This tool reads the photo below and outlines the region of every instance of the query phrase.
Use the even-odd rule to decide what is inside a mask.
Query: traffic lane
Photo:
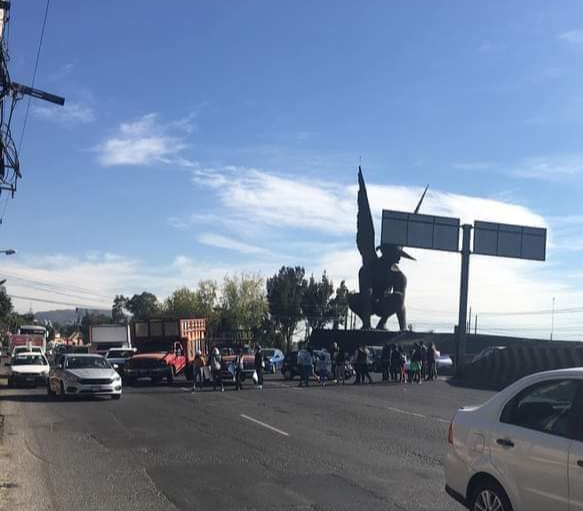
[[[446,425],[437,433],[429,434],[426,429],[435,425],[404,422],[402,417],[389,422],[386,416],[368,417],[370,410],[357,410],[344,416],[348,421],[328,420],[328,410],[314,409],[309,402],[303,402],[303,411],[288,411],[285,417],[280,416],[282,408],[276,409],[272,399],[278,391],[248,389],[243,391],[203,392],[181,396],[173,394],[167,400],[158,392],[152,399],[164,402],[153,406],[158,409],[173,400],[187,402],[185,409],[190,406],[200,414],[196,424],[206,432],[212,431],[223,443],[229,440],[237,444],[235,450],[248,458],[248,466],[269,467],[270,479],[263,480],[263,484],[277,488],[277,492],[307,498],[310,505],[325,509],[348,509],[356,505],[394,509],[456,509],[455,504],[444,494],[442,465],[433,452],[414,440],[407,446],[398,438],[387,438],[386,426],[401,423],[400,429],[404,435],[413,435],[420,438],[431,436],[444,445],[446,441]],[[212,469],[206,464],[202,475],[197,475],[196,491],[216,483],[216,478],[209,475],[222,470],[221,465],[212,464]],[[171,455],[180,467],[180,473],[188,473],[187,467],[198,462],[189,459],[186,452],[176,451]],[[154,478],[163,485],[168,483],[168,477],[179,477],[178,473],[170,472],[165,468],[163,472],[156,471]],[[232,481],[244,486],[248,483],[244,473],[238,476],[229,472]],[[164,490],[181,502],[185,499],[172,493],[178,490],[174,484]],[[294,392],[302,400],[311,389],[307,393]],[[330,495],[330,488],[336,488],[334,495]]]
[[[127,444],[131,445],[131,436],[116,423],[114,414],[107,410],[107,406],[120,403],[101,398],[91,398],[62,401],[49,399],[45,389],[11,389],[1,391],[3,402],[13,404],[13,414],[22,418],[24,440],[37,464],[43,471],[43,477],[48,481],[47,486],[52,490],[44,497],[52,503],[52,508],[65,511],[82,509],[90,511],[115,510],[172,510],[176,509],[158,490],[141,465],[133,460],[133,454],[131,449],[122,455],[107,448],[98,441],[100,436],[111,436],[124,439]],[[28,487],[37,488],[37,481],[32,486],[29,480]],[[9,417],[11,423],[15,418]]]
[[[441,466],[425,469],[429,459],[417,441],[408,449],[387,450],[385,437],[378,432],[387,422],[367,416],[371,408],[344,415],[345,421],[322,419],[322,409],[313,410],[325,399],[316,399],[316,393],[333,389],[308,389],[303,393],[289,389],[216,393],[202,392],[193,395],[174,388],[127,388],[120,403],[96,400],[47,403],[41,399],[25,404],[34,430],[47,439],[42,452],[58,469],[51,476],[55,487],[61,489],[61,508],[116,509],[116,503],[126,503],[118,509],[131,509],[127,502],[139,503],[143,496],[152,506],[145,509],[166,509],[173,504],[180,509],[207,509],[212,505],[221,509],[239,509],[244,502],[247,507],[278,508],[285,502],[298,508],[317,505],[324,509],[342,509],[357,505],[402,509],[453,509],[455,505],[443,495]],[[277,404],[286,392],[301,396],[298,426],[285,419],[280,426],[291,431],[288,439],[244,418],[242,414],[268,424],[277,422]],[[411,422],[389,421],[393,429],[400,423],[403,434],[428,435],[423,427],[416,433]],[[124,475],[124,466],[132,475],[124,485],[112,484]],[[72,448],[77,456],[62,456]],[[100,495],[101,501],[86,498],[92,495]],[[159,497],[150,501],[151,491]],[[325,409],[324,418],[332,412]],[[328,407],[338,408],[332,401]],[[439,431],[440,442],[445,437]]]

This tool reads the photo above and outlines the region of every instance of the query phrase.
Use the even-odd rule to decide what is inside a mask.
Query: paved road
[[[4,431],[5,449],[10,449],[19,474],[4,474],[4,485],[18,484],[7,492],[31,509],[74,511],[113,510],[323,510],[448,510],[462,509],[444,494],[443,464],[448,422],[458,405],[482,402],[492,393],[453,387],[444,381],[414,385],[314,386],[303,390],[283,380],[269,379],[262,391],[249,388],[237,392],[228,388],[224,393],[206,390],[193,394],[184,390],[181,381],[171,388],[165,386],[128,388],[119,402],[101,399],[49,401],[43,389],[0,389],[0,412],[6,416]],[[52,508],[43,499],[49,498]]]

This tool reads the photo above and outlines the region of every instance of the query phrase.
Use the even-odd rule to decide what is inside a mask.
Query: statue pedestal
[[[312,332],[310,339],[310,346],[316,349],[329,349],[334,341],[347,352],[353,352],[359,346],[363,344],[369,346],[381,346],[385,344],[400,343],[408,344],[424,338],[422,333],[420,338],[420,334],[408,331],[402,332],[379,330],[347,330],[319,329]]]

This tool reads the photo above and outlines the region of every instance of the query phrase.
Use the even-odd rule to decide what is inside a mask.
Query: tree
[[[267,298],[271,314],[285,340],[287,352],[291,350],[292,342],[297,323],[303,318],[302,313],[302,300],[306,288],[305,271],[303,267],[281,267],[278,273],[267,280]]]
[[[10,297],[7,293],[5,288],[2,286],[0,289],[0,321],[6,322],[11,314],[13,309],[13,305]]]
[[[222,291],[222,302],[220,310],[221,316],[220,320],[221,328],[228,330],[244,330],[253,331],[259,328],[268,309],[265,293],[263,279],[258,275],[248,274],[244,274],[239,277],[236,275],[232,277],[225,276]]]
[[[263,318],[260,325],[253,331],[253,336],[254,340],[264,347],[267,346],[281,349],[285,349],[285,340],[279,326],[278,322],[273,319],[269,313],[266,313]]]
[[[199,317],[201,316],[201,305],[198,294],[194,291],[186,287],[182,287],[174,291],[172,295],[166,299],[164,308],[166,313],[177,319]]]
[[[309,336],[309,330],[323,328],[334,316],[334,311],[330,299],[334,292],[334,286],[332,281],[328,279],[326,272],[324,272],[319,283],[316,281],[313,274],[307,284],[302,300],[302,311],[306,318],[308,327],[307,336]]]
[[[122,295],[116,295],[113,301],[112,312],[112,317],[113,323],[118,324],[124,324],[128,322],[128,318],[124,311],[128,306],[129,299]]]
[[[333,328],[337,329],[340,323],[346,325],[349,306],[348,303],[348,299],[349,291],[344,280],[342,280],[339,286],[336,290],[335,297],[331,300],[332,307],[334,311],[334,324]]]
[[[135,319],[144,320],[159,316],[161,313],[161,308],[157,298],[154,294],[145,291],[140,294],[134,294],[131,299],[128,300],[127,304],[127,308],[132,314]]]

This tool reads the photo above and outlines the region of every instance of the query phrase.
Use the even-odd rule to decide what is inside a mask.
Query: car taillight
[[[448,442],[451,446],[452,445],[454,444],[453,427],[453,420],[452,420],[449,425],[448,432]]]

